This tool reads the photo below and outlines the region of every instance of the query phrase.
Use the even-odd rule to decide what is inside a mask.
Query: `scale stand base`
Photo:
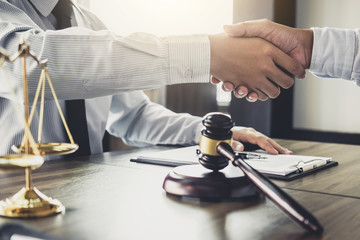
[[[174,168],[166,177],[163,183],[163,189],[169,194],[181,197],[194,198],[206,201],[242,201],[261,197],[262,195],[254,184],[249,181],[242,171],[231,165],[219,171],[208,170],[199,164],[195,165],[187,165]]]
[[[0,216],[16,218],[30,218],[43,217],[52,215],[60,213],[65,211],[65,207],[58,200],[48,197],[35,188],[32,188],[28,190],[24,186],[20,191],[10,198],[0,201]]]

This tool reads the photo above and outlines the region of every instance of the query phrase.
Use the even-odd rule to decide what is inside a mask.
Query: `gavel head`
[[[230,117],[222,113],[213,112],[205,115],[202,122],[205,128],[201,131],[201,135],[200,139],[198,156],[200,164],[206,168],[216,171],[220,170],[226,167],[229,163],[228,159],[218,154],[216,149],[217,145],[221,142],[225,142],[231,145],[232,133],[231,129],[234,125],[234,123]]]

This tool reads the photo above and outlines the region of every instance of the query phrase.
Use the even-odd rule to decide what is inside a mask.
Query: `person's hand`
[[[313,34],[312,30],[297,29],[278,24],[265,19],[262,20],[250,21],[237,24],[223,26],[226,33],[233,37],[260,37],[272,43],[293,58],[300,62],[305,69],[310,68],[313,40]],[[232,91],[234,90],[234,96],[240,98],[246,97],[248,101],[253,102],[257,100],[257,94],[253,92],[248,94],[248,90],[245,86],[241,86],[236,89],[232,86],[228,86],[227,90]],[[216,84],[220,81],[215,78],[212,78],[212,83]]]
[[[272,139],[257,131],[252,128],[240,127],[237,126],[232,128],[233,136],[232,146],[234,150],[240,152],[244,150],[244,145],[240,142],[246,142],[257,145],[266,151],[271,154],[294,154],[289,150],[281,146],[276,142]]]
[[[224,30],[229,36],[236,37],[259,37],[268,41],[272,43],[280,49],[299,62],[307,70],[310,66],[312,53],[313,39],[313,31],[310,29],[299,29],[293,28],[270,21],[266,19],[244,22],[233,25],[228,25],[224,26]]]
[[[257,101],[258,97],[258,96],[255,92],[249,93],[247,87],[243,86],[240,86],[235,89],[234,85],[230,82],[226,81],[222,82],[214,77],[215,76],[211,76],[210,81],[212,84],[216,85],[221,83],[222,85],[222,90],[226,92],[230,92],[233,91],[234,96],[237,98],[242,98],[246,97],[246,98],[249,102],[253,102]]]
[[[272,44],[264,40],[257,38],[233,38],[222,32],[222,34],[212,35],[209,36],[211,48],[211,54],[210,71],[212,76],[218,80],[232,83],[234,87],[245,86],[248,90],[257,94],[260,100],[266,100],[269,98],[276,98],[280,93],[280,87],[287,89],[293,85],[294,81],[291,75],[301,78],[304,76],[305,72],[304,68],[297,61],[290,57]]]

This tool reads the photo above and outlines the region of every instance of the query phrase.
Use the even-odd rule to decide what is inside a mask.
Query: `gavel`
[[[315,217],[295,200],[289,195],[267,178],[252,167],[242,159],[242,155],[239,155],[234,152],[231,146],[232,133],[231,129],[234,125],[232,119],[227,115],[220,113],[210,113],[205,115],[202,122],[205,128],[201,133],[198,156],[200,164],[204,167],[214,171],[218,171],[224,168],[231,162],[236,167],[240,168],[248,179],[267,197],[271,200],[292,219],[294,220],[307,230],[314,233],[319,234],[323,233],[323,228]]]

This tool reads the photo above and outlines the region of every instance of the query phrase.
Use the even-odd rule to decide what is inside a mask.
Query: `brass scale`
[[[19,114],[24,120],[24,135],[20,145],[13,145],[11,149],[16,153],[0,156],[0,171],[11,171],[25,169],[25,187],[23,188],[13,196],[0,201],[0,216],[8,217],[21,218],[43,217],[60,213],[65,211],[65,207],[56,199],[48,197],[42,193],[35,187],[32,186],[31,179],[31,171],[40,167],[44,162],[43,155],[62,155],[74,152],[78,149],[78,145],[74,141],[70,132],[57,98],[55,91],[48,72],[47,60],[40,61],[30,50],[30,46],[22,40],[18,48],[18,52],[11,56],[7,55],[4,50],[0,48],[0,66],[4,72],[3,66],[4,62],[13,62],[19,59],[22,59],[24,105],[25,113],[22,113],[21,107],[16,98],[14,91],[12,90],[13,99],[16,103]],[[41,140],[44,111],[45,93],[46,81],[47,82],[53,96],[60,116],[67,133],[70,143],[42,143]],[[41,69],[41,73],[30,113],[29,112],[28,86],[27,79],[26,62],[28,56],[36,61],[37,65]],[[30,127],[39,97],[41,98],[40,105],[38,136],[36,143],[30,131]]]

